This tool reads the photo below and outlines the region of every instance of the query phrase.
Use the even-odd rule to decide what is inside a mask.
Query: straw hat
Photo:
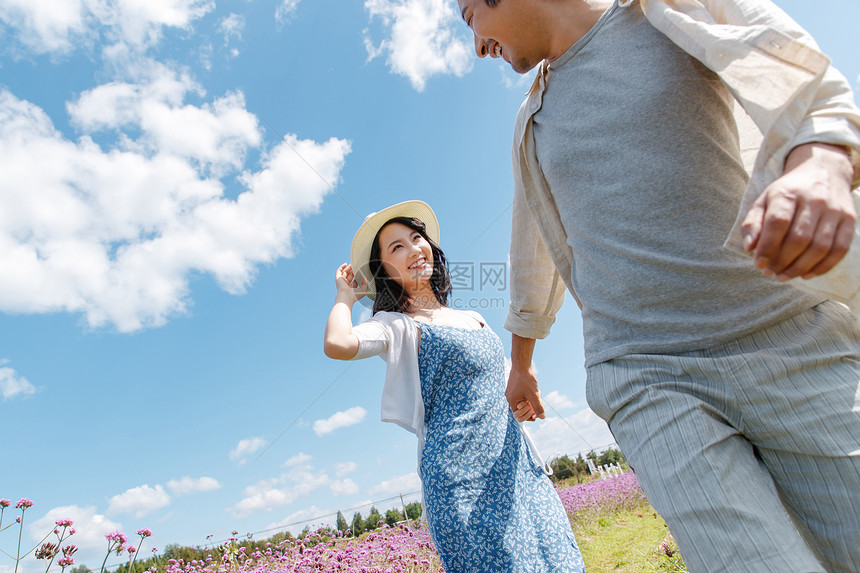
[[[412,200],[396,204],[374,213],[368,215],[363,223],[356,233],[352,242],[350,257],[352,268],[360,285],[363,277],[368,279],[368,289],[366,295],[373,301],[376,297],[375,282],[369,269],[370,255],[373,242],[380,229],[391,219],[399,217],[407,217],[417,219],[424,223],[427,236],[438,245],[439,239],[439,225],[433,210],[424,201]]]

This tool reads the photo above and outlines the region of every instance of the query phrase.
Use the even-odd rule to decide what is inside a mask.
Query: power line
[[[389,501],[400,500],[402,496],[408,497],[413,495],[420,494],[420,490],[399,494],[385,499],[368,502],[357,505],[344,509],[297,521],[279,525],[279,526],[258,531],[245,533],[245,536],[251,537],[260,534],[283,530],[295,525],[300,525],[312,522],[329,517],[336,516],[338,512],[344,511],[348,512],[366,507],[372,507]],[[230,539],[210,543],[222,543]]]
[[[297,422],[340,378],[351,368],[354,363],[350,362],[347,367],[337,376],[299,413],[280,433],[271,443],[266,446],[254,460],[255,463],[258,460]]]
[[[473,246],[498,220],[503,215],[514,205],[511,203],[492,220],[475,238],[467,247],[467,249]]]
[[[546,406],[548,406],[581,440],[592,450],[594,449],[588,441],[567,421],[549,402],[545,402]]]

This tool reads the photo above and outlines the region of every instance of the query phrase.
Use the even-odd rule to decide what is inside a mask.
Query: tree
[[[337,511],[336,526],[338,530],[342,532],[348,530],[349,526],[344,517],[341,511]]]
[[[200,560],[205,559],[205,551],[200,549],[186,546],[182,546],[178,544],[168,544],[163,552],[163,558],[167,560],[171,559],[182,560],[189,564],[192,560]]]
[[[405,519],[405,518],[402,512],[393,508],[386,511],[385,517],[385,521],[390,527],[401,521]]]
[[[416,520],[420,518],[422,513],[422,506],[420,502],[412,502],[406,505],[406,517],[411,520]]]
[[[614,448],[608,448],[602,452],[596,463],[599,465],[622,464],[625,460],[621,450]]]
[[[351,528],[353,536],[357,536],[364,532],[365,528],[364,520],[362,518],[360,512],[355,512],[352,521]]]
[[[588,467],[585,460],[580,453],[575,460],[566,455],[556,459],[550,464],[553,471],[551,478],[556,482],[566,479],[575,479],[580,484],[588,474]]]
[[[381,519],[381,515],[375,506],[371,506],[370,510],[364,522],[366,530],[371,531],[377,528],[378,524]]]

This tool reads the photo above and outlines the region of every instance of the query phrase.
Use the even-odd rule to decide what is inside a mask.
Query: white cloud
[[[68,105],[69,113],[73,124],[87,132],[127,128],[140,129],[143,135],[133,143],[128,141],[124,150],[147,156],[159,155],[174,158],[204,174],[211,174],[218,177],[242,167],[248,149],[259,146],[262,140],[256,118],[245,109],[244,95],[240,92],[231,93],[202,106],[181,105],[182,90],[192,90],[193,84],[186,77],[176,77],[171,71],[163,70],[161,76],[149,79],[146,84],[110,83],[85,92],[78,100]],[[218,188],[210,188],[210,192],[217,192]]]
[[[37,53],[58,52],[68,52],[73,46],[73,39],[82,35],[86,29],[85,19],[87,12],[84,0],[47,0],[36,2],[29,0],[4,0],[0,5],[0,21],[10,30],[4,30],[4,40],[8,41],[14,35],[28,49]]]
[[[208,477],[193,478],[186,476],[178,480],[170,480],[167,484],[167,488],[176,495],[184,495],[193,493],[213,491],[222,488],[221,484],[214,478]]]
[[[235,92],[198,107],[182,104],[187,93],[199,89],[188,79],[156,65],[140,72],[148,75],[142,83],[112,82],[88,91],[68,106],[72,123],[86,133],[108,130],[120,131],[119,143],[104,150],[87,134],[74,142],[64,138],[40,108],[0,88],[0,232],[0,247],[7,272],[0,274],[0,311],[16,313],[82,312],[91,328],[112,325],[124,333],[164,324],[171,315],[185,312],[190,303],[189,278],[194,273],[210,274],[226,292],[241,294],[253,280],[258,266],[294,255],[292,242],[300,229],[300,218],[316,212],[338,178],[351,144],[334,138],[321,144],[289,135],[272,149],[262,151],[259,171],[242,169],[248,150],[263,143],[257,119],[246,110],[243,94]],[[221,178],[236,173],[241,191],[235,199],[227,199]],[[136,133],[136,140],[123,134],[122,129]]]
[[[358,493],[359,489],[358,485],[351,479],[348,478],[343,480],[334,480],[329,486],[332,495],[337,496],[351,495],[352,494]]]
[[[324,509],[314,506],[293,513],[278,522],[270,524],[265,528],[266,530],[281,529],[285,528],[293,534],[297,534],[307,527],[313,530],[320,526],[334,526],[336,521],[336,510]]]
[[[110,499],[107,513],[112,515],[125,513],[132,514],[137,518],[144,516],[156,510],[166,506],[170,504],[170,498],[161,485],[157,484],[154,488],[146,484],[130,489],[123,493],[114,496]]]
[[[556,410],[556,411],[573,408],[575,405],[567,396],[557,391],[552,391],[541,397],[544,402]]]
[[[154,45],[161,39],[162,29],[166,27],[188,29],[192,23],[213,9],[215,5],[214,0],[115,0],[111,1],[71,0],[4,0],[0,5],[0,20],[8,30],[4,30],[5,40],[13,39],[26,49],[38,54],[47,53],[65,54],[83,44],[92,43],[100,34],[111,42],[117,42],[139,47]]]
[[[419,476],[415,471],[411,473],[393,477],[378,484],[370,488],[368,492],[371,496],[378,497],[389,497],[397,495],[411,493],[421,489],[421,484]]]
[[[472,69],[473,58],[471,46],[457,30],[457,25],[465,29],[453,3],[448,0],[365,0],[365,8],[372,17],[379,17],[390,35],[377,46],[369,37],[369,32],[365,31],[365,44],[370,60],[387,53],[387,63],[394,73],[407,77],[416,91],[423,91],[429,77],[440,74],[452,74],[460,77]]]
[[[533,83],[537,73],[537,67],[524,74],[520,74],[516,72],[503,60],[498,60],[496,64],[499,70],[501,77],[501,82],[507,89],[519,92],[526,92]]]
[[[76,563],[100,563],[104,556],[107,545],[104,535],[109,532],[122,529],[121,523],[115,522],[98,513],[94,506],[82,507],[72,505],[52,508],[42,517],[30,523],[28,530],[33,543],[40,542],[44,537],[46,532],[51,531],[56,527],[55,522],[61,519],[70,519],[74,522],[72,527],[76,529],[76,533],[69,539],[69,543],[76,545],[79,549],[75,556]],[[26,560],[21,565],[26,565]]]
[[[225,43],[229,43],[231,38],[241,39],[245,24],[245,18],[241,15],[232,13],[220,20],[218,27],[219,32],[223,34],[225,39]]]
[[[563,418],[548,415],[546,419],[524,424],[532,437],[545,460],[557,453],[574,456],[578,453],[585,453],[593,449],[600,451],[615,441],[606,423],[589,408],[585,408]]]
[[[354,471],[358,468],[358,464],[354,462],[343,462],[334,464],[334,469],[337,477],[342,477]]]
[[[255,453],[266,445],[266,441],[260,437],[254,437],[240,440],[236,447],[230,452],[229,456],[230,460],[241,464],[245,461],[247,457]]]
[[[279,26],[287,23],[295,13],[300,0],[283,0],[277,7],[275,13],[275,19]]]
[[[322,436],[338,429],[351,426],[360,423],[366,417],[367,411],[360,406],[356,406],[345,411],[337,412],[329,418],[315,421],[313,425],[313,430],[318,436]]]
[[[313,456],[300,452],[287,460],[282,464],[287,467],[294,467],[298,466],[303,467],[308,467]]]
[[[8,360],[0,359],[0,395],[6,400],[19,395],[27,395],[34,394],[36,390],[35,386],[24,377],[19,374],[12,368],[4,365],[8,364]]]
[[[296,501],[304,498],[313,491],[330,484],[330,479],[325,473],[315,474],[309,471],[286,474],[277,479],[264,480],[246,488],[244,492],[245,497],[228,510],[235,518],[242,518],[260,511],[271,511],[278,508],[290,505]]]

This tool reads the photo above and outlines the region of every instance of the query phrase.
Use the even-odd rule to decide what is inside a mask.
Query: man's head
[[[549,55],[548,31],[544,25],[545,19],[541,18],[540,2],[533,0],[457,0],[461,15],[474,34],[476,54],[480,57],[504,58],[518,74],[527,72]]]
[[[611,3],[611,0],[458,0],[458,5],[463,18],[473,31],[476,54],[480,57],[502,57],[517,73],[526,73],[545,59],[552,60],[560,56],[585,34],[598,20]]]

